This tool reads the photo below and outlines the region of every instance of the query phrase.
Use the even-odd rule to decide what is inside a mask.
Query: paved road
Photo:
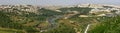
[[[92,24],[88,24],[85,31],[83,32],[86,33],[87,33],[88,30],[91,25]]]

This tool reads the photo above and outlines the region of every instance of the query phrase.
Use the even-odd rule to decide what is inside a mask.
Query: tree
[[[88,32],[91,33],[120,33],[120,16],[116,17],[114,17],[106,19],[107,20],[101,21],[103,22],[98,25],[93,29]]]

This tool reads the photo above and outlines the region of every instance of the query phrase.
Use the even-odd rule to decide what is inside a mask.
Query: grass
[[[0,26],[0,33],[16,33],[14,32],[19,33],[26,33],[21,30],[14,29],[6,28],[1,28]]]
[[[0,31],[2,33],[16,33],[14,32],[10,32],[4,31]]]

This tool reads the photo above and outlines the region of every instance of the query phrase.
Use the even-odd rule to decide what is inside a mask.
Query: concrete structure
[[[93,4],[83,4],[76,6],[79,7],[84,7],[95,8],[104,8],[103,5]]]
[[[19,10],[28,12],[37,13],[38,11],[37,10],[41,7],[29,5],[0,5],[0,10],[6,10],[6,12],[12,12],[16,10]]]
[[[92,9],[89,13],[93,13],[104,12],[110,12],[112,11],[107,9],[101,8],[94,8],[96,9]]]

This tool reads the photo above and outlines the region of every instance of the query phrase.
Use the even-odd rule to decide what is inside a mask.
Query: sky
[[[103,4],[116,5],[120,5],[120,0],[0,0],[0,4],[2,5],[3,4],[14,4],[12,5],[19,4],[24,4],[37,5],[70,5],[83,4],[89,4],[87,3],[94,4]]]

